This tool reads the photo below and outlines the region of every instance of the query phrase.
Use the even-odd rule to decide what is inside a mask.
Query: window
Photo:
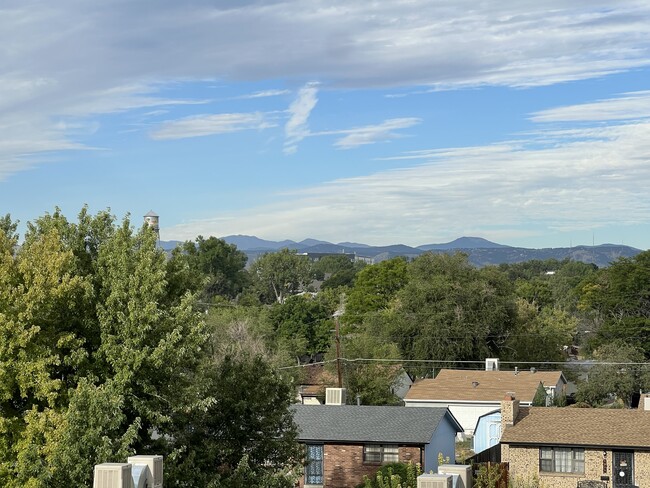
[[[580,448],[570,448],[542,447],[540,450],[540,457],[539,466],[540,472],[571,473],[584,473],[584,449]]]
[[[323,445],[307,445],[307,463],[305,469],[305,485],[323,485]]]
[[[397,445],[365,445],[363,452],[363,459],[365,463],[377,463],[379,464],[399,462],[399,451]]]

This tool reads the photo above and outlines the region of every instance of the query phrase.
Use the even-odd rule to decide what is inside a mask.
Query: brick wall
[[[363,445],[327,444],[324,447],[324,453],[323,468],[324,482],[323,486],[327,488],[353,488],[362,483],[364,475],[371,477],[375,475],[378,470],[381,466],[380,464],[364,464],[363,459]],[[399,447],[399,462],[409,462],[420,463],[421,448],[417,447]],[[304,480],[301,480],[300,487],[304,487]]]
[[[612,471],[613,452],[607,449],[603,457],[603,450],[585,449],[585,474],[577,474],[539,473],[539,447],[502,446],[502,461],[509,463],[510,480],[530,479],[537,474],[543,487],[562,488],[575,488],[579,480],[600,480],[602,476],[609,476],[610,480],[616,475]],[[641,487],[650,487],[650,452],[635,452],[634,458],[635,484]]]
[[[635,470],[635,485],[642,487],[650,487],[650,452],[635,452],[634,458]]]

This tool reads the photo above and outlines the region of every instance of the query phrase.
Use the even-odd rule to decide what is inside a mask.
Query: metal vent
[[[346,405],[346,388],[326,388],[326,405]]]
[[[500,360],[497,358],[486,358],[485,361],[485,370],[488,371],[499,371],[500,367]]]

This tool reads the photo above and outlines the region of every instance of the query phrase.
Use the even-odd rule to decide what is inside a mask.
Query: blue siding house
[[[499,444],[501,436],[501,411],[499,409],[481,415],[478,419],[474,430],[473,445],[473,451],[477,454],[494,446]]]

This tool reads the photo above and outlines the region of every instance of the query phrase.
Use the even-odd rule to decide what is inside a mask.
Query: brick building
[[[439,453],[454,461],[455,451],[455,435],[463,429],[447,408],[414,408],[383,406],[321,405],[293,405],[294,417],[299,429],[299,440],[306,445],[307,457],[304,476],[300,487],[347,488],[362,483],[364,475],[373,476],[382,464],[397,462],[419,462],[425,471],[437,470]]]
[[[579,482],[594,481],[593,486],[603,486],[615,488],[650,487],[650,411],[646,410],[642,401],[640,409],[570,408],[519,407],[519,401],[508,395],[503,402],[502,411],[503,433],[501,440],[501,454],[503,462],[508,462],[511,479],[537,476],[544,485],[556,488],[575,488]],[[650,402],[645,402],[646,406],[650,408]]]

